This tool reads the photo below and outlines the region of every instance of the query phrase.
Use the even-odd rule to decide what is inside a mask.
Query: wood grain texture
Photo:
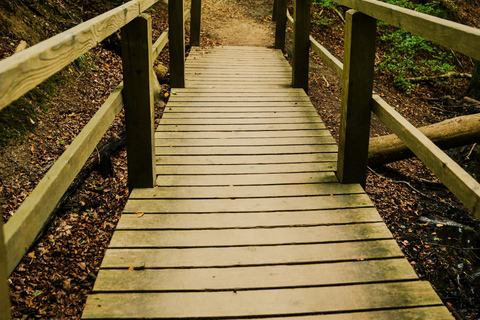
[[[155,291],[185,291],[224,290],[260,289],[289,288],[315,286],[355,284],[373,282],[383,282],[395,280],[417,280],[416,275],[408,262],[403,259],[387,259],[381,260],[346,262],[331,264],[290,265],[262,267],[211,268],[187,270],[183,269],[158,270],[150,269],[140,271],[122,270],[101,270],[93,291],[97,293],[110,291],[125,292],[132,291],[136,292]]]
[[[133,0],[68,30],[10,57],[0,61],[0,110],[32,89],[45,80],[94,47],[101,41],[127,24],[159,0]]]
[[[378,222],[383,221],[373,207],[366,207],[362,208],[353,208],[330,210],[297,211],[281,212],[270,212],[226,213],[190,214],[154,214],[148,213],[139,218],[133,213],[125,212],[122,217],[117,227],[118,230],[143,230],[147,229],[166,230],[232,229],[233,228],[267,228],[299,226],[313,226],[355,223]]]
[[[211,267],[226,267],[297,264],[316,263],[325,263],[345,261],[352,261],[383,258],[398,258],[403,256],[396,242],[392,240],[381,240],[357,242],[349,242],[314,244],[266,246],[202,248],[164,249],[112,249],[107,251],[102,264],[102,268],[128,268],[134,266],[142,266],[146,268],[188,268]]]

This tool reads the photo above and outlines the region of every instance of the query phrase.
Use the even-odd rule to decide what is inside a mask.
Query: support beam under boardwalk
[[[83,319],[181,319],[204,318],[212,319],[281,318],[286,320],[431,319],[453,319],[428,282],[419,280],[362,188],[356,184],[339,184],[335,175],[337,146],[302,89],[290,88],[291,70],[280,51],[263,48],[227,47],[206,49],[194,48],[187,60],[186,89],[174,89],[155,137],[157,188],[133,190],[104,259],[93,292],[88,298]]]

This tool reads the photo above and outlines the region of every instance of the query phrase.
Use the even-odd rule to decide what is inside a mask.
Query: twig
[[[330,85],[325,76],[323,74],[323,78],[326,83],[327,88],[331,87],[330,86]]]
[[[448,78],[464,78],[471,79],[473,74],[465,73],[449,72],[444,74],[431,76],[425,76],[408,78],[405,80],[412,82],[422,82]]]
[[[346,23],[346,22],[343,16],[339,10],[334,6],[333,7],[334,11],[335,11],[344,23]]]
[[[467,155],[465,159],[468,160],[471,155],[473,151],[477,144],[478,143],[474,143],[472,147]]]

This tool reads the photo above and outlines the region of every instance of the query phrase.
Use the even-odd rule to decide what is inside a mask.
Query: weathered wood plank
[[[234,113],[225,113],[216,112],[218,113],[196,112],[177,112],[180,110],[176,109],[175,112],[168,110],[163,115],[162,119],[173,119],[177,118],[188,119],[231,119],[244,118],[242,119],[251,118],[287,118],[294,119],[292,118],[311,117],[318,117],[317,113],[313,111],[279,112],[274,111],[268,112],[260,112],[240,113],[242,112]]]
[[[325,162],[323,163],[310,163],[288,164],[272,164],[250,165],[212,165],[206,166],[202,165],[192,166],[181,166],[177,165],[167,166],[157,166],[157,174],[170,175],[184,174],[188,175],[203,174],[242,174],[263,173],[267,174],[272,173],[304,173],[309,172],[336,171],[336,162]]]
[[[277,245],[300,244],[332,242],[387,239],[391,238],[391,234],[383,222],[377,223],[356,224],[335,226],[293,227],[281,228],[259,229],[193,230],[172,231],[168,230],[119,230],[115,232],[108,248],[176,248],[209,247],[253,246],[268,245]]]
[[[157,165],[176,164],[181,165],[192,164],[196,165],[203,164],[203,165],[208,164],[210,165],[215,164],[262,164],[288,163],[302,163],[313,162],[336,161],[337,157],[337,153],[318,153],[314,154],[303,154],[300,158],[298,154],[276,155],[258,155],[212,156],[207,157],[201,156],[160,156],[156,158]]]
[[[296,102],[294,101],[287,102],[269,101],[262,102],[254,101],[244,101],[246,102],[238,101],[225,102],[219,101],[213,101],[183,102],[178,102],[172,101],[167,104],[167,109],[171,107],[194,107],[198,106],[202,107],[214,107],[219,106],[224,108],[237,107],[254,107],[254,108],[270,106],[275,108],[284,107],[309,107],[311,111],[315,110],[311,102],[301,101]]]
[[[172,91],[172,95],[182,93],[223,93],[264,93],[262,92],[269,93],[275,93],[294,92],[298,93],[304,91],[301,89],[291,88],[283,89],[275,88],[269,89],[261,88],[209,88],[205,89],[193,88],[173,88]]]
[[[219,187],[193,187],[183,188],[171,187],[161,188],[161,187],[141,189],[134,189],[130,195],[130,199],[173,199],[177,198],[182,199],[203,199],[208,198],[217,199],[224,198],[228,199],[235,198],[251,198],[274,197],[311,196],[341,194],[359,194],[364,192],[362,188],[356,184],[345,184],[331,183],[329,184],[315,184],[293,185],[254,186],[245,186],[241,187],[237,186]]]
[[[274,246],[220,248],[166,249],[117,249],[107,250],[106,254],[102,263],[102,268],[128,268],[134,266],[142,266],[146,268],[180,268],[250,266],[295,264],[306,263],[319,263],[362,260],[382,258],[395,258],[404,257],[395,241],[391,240],[379,240],[360,242],[343,242],[339,243]]]
[[[183,92],[179,96],[176,92],[170,97],[169,101],[184,101],[184,99],[189,99],[185,101],[191,101],[192,98],[211,98],[215,99],[221,97],[235,97],[239,98],[256,97],[262,98],[267,97],[272,97],[276,98],[283,97],[306,97],[305,93],[296,91],[287,91],[285,92],[230,92]]]
[[[176,118],[162,118],[160,125],[205,125],[210,126],[210,125],[249,124],[288,124],[299,123],[303,124],[308,123],[319,123],[324,124],[318,116],[312,116],[314,117],[280,118],[250,118],[244,119],[240,118],[232,119],[225,118],[221,119],[208,119]]]
[[[152,36],[151,17],[143,13],[127,25],[122,28],[122,52],[124,83],[123,95],[125,107],[126,136],[128,173],[128,185],[130,190],[137,187],[154,187],[155,179],[154,130],[153,88],[151,82],[153,71],[151,63],[152,59],[151,34]]]
[[[236,131],[274,131],[297,130],[303,131],[312,130],[325,129],[325,125],[322,123],[304,123],[302,124],[270,124],[268,125],[260,124],[218,125],[172,125],[162,124],[158,126],[156,131],[159,132],[165,131],[168,132],[205,132],[209,131],[210,132],[225,131],[229,132]]]
[[[124,211],[129,212],[137,211],[147,213],[186,213],[233,212],[258,212],[293,211],[327,209],[367,207],[373,206],[367,194],[337,195],[333,195],[324,196],[263,198],[217,199],[195,199],[165,200],[161,199],[139,200],[132,199],[127,202]],[[222,182],[213,181],[214,184],[220,185]]]
[[[166,111],[168,115],[168,113],[206,113],[204,114],[213,113],[252,114],[259,114],[275,112],[315,112],[312,106],[288,106],[284,107],[280,106],[279,107],[273,106],[264,106],[260,107],[250,106],[242,106],[230,107],[226,108],[221,106],[212,107],[206,106],[190,106],[186,105],[184,106],[169,106]]]
[[[8,58],[4,59],[0,63],[0,110],[29,91],[45,80],[94,47],[101,41],[127,24],[159,0],[134,0],[120,6],[55,36]]]
[[[416,280],[417,276],[409,264],[405,259],[389,259],[376,261],[361,261],[330,264],[296,265],[240,268],[194,269],[153,270],[149,269],[140,271],[122,270],[100,270],[93,292],[97,293],[107,291],[126,292],[131,291],[135,292],[152,291],[187,291],[220,290],[264,289],[301,287],[359,283],[394,281],[403,280]]]
[[[175,139],[159,138],[155,140],[155,145],[158,146],[168,147],[173,146],[179,147],[180,146],[251,146],[257,145],[262,146],[272,146],[276,145],[280,146],[295,145],[320,145],[330,143],[336,143],[330,135],[324,135],[326,136],[314,137],[281,138],[269,138],[265,137],[260,139],[229,139],[220,137],[217,139],[181,139],[177,138]],[[162,136],[160,132],[158,136]]]
[[[116,230],[156,229],[163,230],[173,229],[180,230],[214,229],[223,228],[254,228],[325,225],[335,224],[375,222],[381,222],[383,221],[379,215],[373,207],[365,207],[363,208],[354,208],[331,210],[301,211],[275,212],[224,213],[192,214],[183,213],[181,214],[154,214],[148,213],[139,218],[133,213],[124,213],[121,218]]]
[[[210,155],[214,156],[221,155],[250,155],[248,154],[257,155],[280,154],[300,154],[324,152],[337,152],[337,146],[332,142],[334,144],[326,144],[321,146],[311,145],[300,146],[296,145],[284,146],[262,146],[256,145],[244,147],[242,146],[220,146],[204,147],[200,146],[196,147],[155,147],[155,152],[157,156],[168,155],[183,155],[187,156],[198,155]]]
[[[57,160],[34,190],[10,219],[4,227],[7,252],[7,270],[11,273],[28,249],[45,223],[54,208],[85,163],[92,152],[123,106],[122,90],[124,86],[119,86],[105,102],[67,149]]]
[[[159,139],[165,138],[166,139],[170,138],[175,139],[242,139],[246,138],[253,139],[268,138],[270,139],[290,137],[294,138],[299,137],[324,137],[330,135],[327,129],[320,129],[318,130],[295,130],[275,131],[254,131],[224,132],[220,133],[216,132],[197,132],[193,133],[187,132],[156,132],[155,137]]]

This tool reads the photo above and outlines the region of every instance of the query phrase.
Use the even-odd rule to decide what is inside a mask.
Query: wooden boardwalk
[[[87,301],[83,319],[180,319],[207,318],[211,319],[282,318],[290,320],[387,319],[453,319],[429,284],[419,280],[360,185],[340,185],[335,177],[337,146],[304,92],[290,87],[291,70],[280,52],[264,48],[226,47],[205,50],[194,48],[187,60],[187,89],[173,89],[162,121],[156,132],[157,188],[133,190],[105,257],[92,294]]]

